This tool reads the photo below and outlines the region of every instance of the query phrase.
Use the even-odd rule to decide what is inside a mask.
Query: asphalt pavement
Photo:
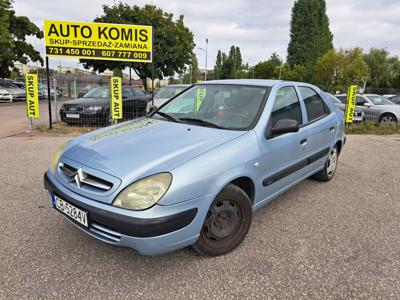
[[[2,229],[0,248],[0,299],[115,299],[119,298],[140,299],[223,299],[227,298],[332,299],[366,298],[373,299],[400,299],[400,136],[349,136],[340,158],[336,177],[329,184],[306,180],[256,212],[248,236],[236,250],[225,256],[207,259],[197,255],[188,248],[158,257],[143,257],[131,250],[107,245],[86,235],[71,225],[51,207],[49,197],[43,189],[43,175],[55,150],[67,138],[47,137],[18,137],[0,138],[0,225]]]

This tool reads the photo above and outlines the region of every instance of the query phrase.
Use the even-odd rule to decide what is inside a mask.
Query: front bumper
[[[61,121],[65,122],[69,124],[74,124],[95,125],[102,125],[106,124],[109,119],[109,115],[106,111],[102,110],[101,111],[85,112],[80,112],[68,111],[60,110],[60,113],[59,111]],[[67,116],[69,114],[74,114],[79,115],[79,118],[71,118]]]
[[[44,184],[45,188],[52,196],[56,195],[77,207],[88,212],[89,228],[83,226],[66,216],[69,221],[88,234],[104,242],[115,245],[133,248],[141,254],[146,255],[157,255],[176,250],[195,243],[197,240],[210,203],[211,203],[215,195],[209,195],[204,197],[198,198],[173,205],[165,206],[156,205],[148,210],[135,212],[113,207],[111,205],[102,203],[82,197],[72,192],[59,183],[49,172],[44,175]],[[151,217],[144,217],[144,212]]]

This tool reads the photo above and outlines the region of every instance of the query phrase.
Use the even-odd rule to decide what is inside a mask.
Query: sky
[[[240,46],[244,63],[255,64],[260,61],[268,59],[273,52],[277,52],[285,60],[289,39],[291,10],[295,0],[198,0],[194,1],[176,0],[140,0],[134,1],[126,0],[122,2],[134,5],[154,4],[177,17],[183,13],[186,26],[190,28],[194,35],[196,46],[194,50],[198,58],[200,68],[205,68],[205,51],[201,50],[205,48],[205,39],[208,38],[208,69],[212,69],[218,49],[228,52],[231,45]],[[334,36],[333,43],[335,48],[349,48],[359,46],[366,51],[372,47],[385,48],[393,55],[400,55],[400,0],[326,0],[327,12],[330,22],[330,28]],[[78,21],[91,21],[102,14],[102,4],[112,5],[118,1],[98,0],[14,0],[14,8],[17,15],[25,15],[42,29],[43,19]],[[72,59],[52,59],[49,66],[54,67],[60,63],[64,66],[77,66],[78,60]],[[44,40],[36,40],[32,38],[28,40],[44,55]]]

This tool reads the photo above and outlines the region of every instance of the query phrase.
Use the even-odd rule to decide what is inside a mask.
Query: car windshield
[[[101,87],[97,87],[91,90],[82,97],[84,98],[109,98],[109,88],[105,86]]]
[[[0,83],[0,87],[3,88],[19,88],[13,84],[6,81],[1,81]]]
[[[183,91],[187,87],[177,86],[168,86],[170,87],[165,87],[159,90],[155,96],[155,98],[171,98]]]
[[[169,102],[154,113],[154,116],[159,116],[179,122],[191,123],[196,125],[214,127],[235,130],[245,130],[250,129],[255,122],[259,112],[263,107],[264,100],[270,89],[269,87],[257,87],[234,85],[201,84],[192,87]]]
[[[375,105],[389,105],[394,104],[391,101],[386,98],[382,96],[375,95],[371,95],[369,96],[365,96]]]

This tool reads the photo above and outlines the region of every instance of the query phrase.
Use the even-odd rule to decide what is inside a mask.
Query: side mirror
[[[362,105],[366,107],[371,107],[371,104],[368,102],[366,102]]]
[[[282,120],[278,120],[274,127],[270,128],[271,127],[267,127],[265,134],[266,138],[268,139],[287,133],[294,132],[298,132],[299,130],[299,126],[297,120],[291,119],[280,119]]]

